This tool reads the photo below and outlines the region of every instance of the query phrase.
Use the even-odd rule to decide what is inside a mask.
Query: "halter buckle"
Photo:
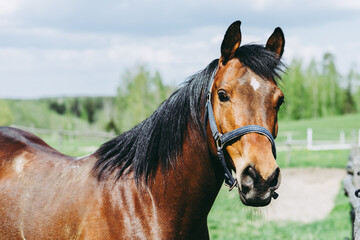
[[[213,136],[216,146],[218,150],[222,150],[223,149],[223,145],[221,141],[221,134],[222,133],[216,132],[214,136]]]
[[[238,185],[237,179],[236,178],[232,186],[226,184],[229,188],[229,192]]]
[[[207,102],[211,102],[211,93],[209,90],[207,93]]]

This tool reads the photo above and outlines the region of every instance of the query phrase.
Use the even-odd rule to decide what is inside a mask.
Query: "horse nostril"
[[[254,180],[255,179],[256,179],[258,174],[257,173],[255,169],[253,167],[249,166],[246,168],[245,168],[242,174],[243,179],[244,178],[249,177]]]
[[[255,169],[254,171],[254,167],[253,169],[250,165],[248,168],[248,173],[251,178],[256,179],[257,175]]]
[[[242,193],[246,195],[250,190],[250,187],[246,185],[242,184],[241,185],[241,189]]]
[[[278,167],[274,172],[268,179],[269,188],[270,187],[274,188],[278,185],[279,181],[280,170]]]
[[[245,186],[247,188],[249,188],[253,187],[257,178],[257,174],[255,170],[250,166],[243,171],[241,178],[242,189],[244,190]]]

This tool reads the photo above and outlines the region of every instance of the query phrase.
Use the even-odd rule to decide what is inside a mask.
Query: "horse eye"
[[[284,102],[284,97],[280,97],[277,103],[276,108],[277,109],[281,108],[280,107]]]
[[[229,99],[229,98],[224,90],[219,90],[218,92],[219,100],[222,102],[228,101]]]

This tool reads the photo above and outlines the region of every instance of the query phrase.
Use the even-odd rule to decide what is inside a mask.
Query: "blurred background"
[[[323,0],[317,1],[303,0],[289,1],[281,0],[225,1],[180,1],[148,0],[92,1],[0,0],[0,125],[13,126],[30,131],[41,137],[53,147],[67,154],[79,156],[95,151],[103,142],[130,128],[150,115],[165,98],[189,76],[201,70],[214,59],[219,57],[222,38],[228,26],[236,20],[241,20],[242,44],[251,43],[264,44],[275,28],[279,26],[284,30],[286,40],[284,58],[287,67],[280,86],[285,95],[285,104],[279,113],[278,162],[283,171],[284,199],[289,202],[281,202],[281,194],[275,206],[257,211],[243,207],[236,193],[228,193],[222,190],[209,217],[209,228],[212,239],[343,239],[351,236],[351,228],[349,199],[344,196],[341,182],[346,173],[345,168],[352,148],[360,143],[360,2],[355,0]],[[329,206],[323,213],[316,215],[319,206]],[[315,189],[304,195],[301,189]],[[290,216],[275,218],[271,216],[282,216],[283,211]],[[312,199],[308,204],[299,205],[307,199]],[[292,188],[299,190],[288,195]],[[328,196],[323,200],[319,200],[319,196]],[[303,219],[304,214],[309,214],[308,218]]]

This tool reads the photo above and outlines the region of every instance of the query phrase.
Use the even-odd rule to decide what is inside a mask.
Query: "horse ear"
[[[241,40],[241,36],[240,27],[241,23],[240,21],[236,21],[230,25],[225,34],[223,41],[221,45],[221,53],[220,64],[221,62],[223,66],[224,65],[235,56],[235,51],[239,48]]]
[[[280,27],[277,27],[269,38],[266,44],[266,49],[275,53],[278,57],[279,60],[281,58],[284,51],[285,42],[285,38],[283,32]]]

